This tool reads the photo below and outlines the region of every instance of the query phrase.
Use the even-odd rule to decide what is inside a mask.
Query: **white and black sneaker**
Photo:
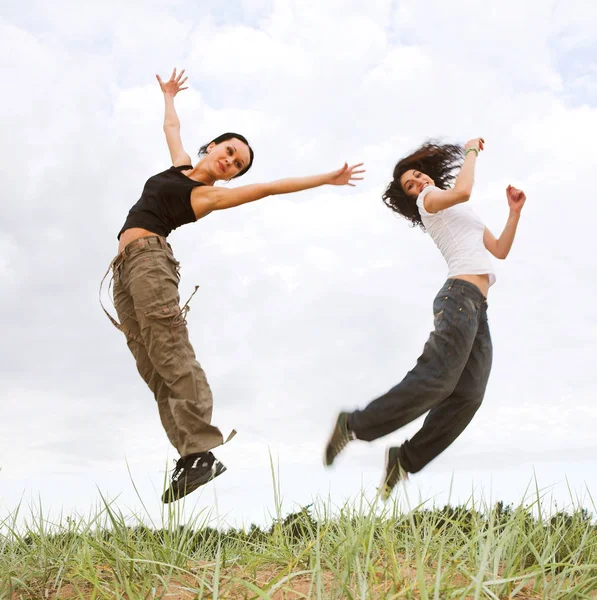
[[[175,501],[192,492],[201,486],[207,483],[227,470],[225,466],[210,452],[205,452],[188,455],[179,459],[173,472],[170,487],[163,493],[162,500],[165,504]]]

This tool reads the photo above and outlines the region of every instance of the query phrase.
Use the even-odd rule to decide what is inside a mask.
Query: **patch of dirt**
[[[256,590],[262,590],[273,600],[295,600],[317,597],[319,591],[321,595],[342,598],[342,584],[332,572],[322,572],[317,579],[310,573],[301,572],[300,568],[293,569],[264,565],[255,571],[237,567],[221,570],[218,585],[218,598],[229,600],[242,600],[259,597]],[[211,591],[213,583],[213,563],[195,563],[188,567],[196,576],[172,577],[166,587],[158,585],[144,596],[137,594],[133,597],[120,592],[118,597],[130,600],[197,600],[200,588],[205,600],[213,598]],[[112,596],[114,588],[121,590],[110,568],[98,566],[97,574],[101,590],[95,589],[91,583],[73,581],[63,584],[59,590],[30,584],[27,590],[12,591],[11,600],[71,600],[98,597]],[[400,567],[401,577],[397,580],[389,577],[388,569],[379,563],[374,568],[374,574],[369,579],[368,598],[390,598],[416,600],[420,599],[415,568],[405,564]],[[463,575],[456,574],[442,593],[442,598],[452,598],[460,600],[472,600],[472,596],[463,597],[457,593],[469,583]],[[542,600],[541,596],[532,594],[533,583],[529,582],[516,596],[502,597],[501,600]],[[357,584],[354,574],[347,583],[351,590],[356,590]],[[0,598],[3,600],[9,596],[2,596],[2,581],[0,581]],[[428,577],[426,583],[431,584],[434,578]],[[597,598],[597,591],[591,598]]]

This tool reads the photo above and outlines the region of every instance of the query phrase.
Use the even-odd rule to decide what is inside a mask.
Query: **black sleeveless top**
[[[192,188],[206,184],[190,179],[180,171],[192,169],[191,165],[176,166],[171,167],[167,170],[151,177],[146,182],[140,198],[136,204],[132,207],[122,228],[118,234],[118,239],[125,230],[135,227],[139,227],[153,232],[166,238],[171,231],[182,225],[197,221],[190,200]]]

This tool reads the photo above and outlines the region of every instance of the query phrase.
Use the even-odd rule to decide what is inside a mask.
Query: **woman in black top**
[[[176,500],[222,473],[226,468],[210,451],[225,441],[220,430],[211,424],[212,408],[211,391],[189,341],[185,318],[188,302],[181,310],[178,292],[179,266],[165,237],[177,227],[200,219],[215,210],[227,209],[277,194],[291,193],[324,185],[353,185],[353,181],[362,179],[362,163],[324,174],[248,185],[231,189],[213,186],[218,180],[232,180],[247,172],[253,163],[253,151],[244,137],[234,133],[224,133],[199,150],[200,161],[193,167],[181,141],[179,120],[174,107],[174,98],[187,80],[183,71],[177,75],[175,69],[167,83],[156,76],[164,94],[165,108],[164,129],[173,167],[150,178],[146,183],[140,199],[131,209],[119,234],[118,255],[111,264],[114,282],[114,303],[121,323],[107,314],[117,328],[124,332],[140,373],[154,394],[162,423],[170,441],[180,453],[170,486],[163,496],[164,503]]]

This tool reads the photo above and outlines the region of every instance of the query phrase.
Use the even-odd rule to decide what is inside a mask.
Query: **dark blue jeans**
[[[409,472],[417,472],[448,447],[464,430],[480,406],[483,399],[492,364],[492,346],[487,317],[487,302],[480,290],[471,283],[449,278],[436,297],[433,306],[434,328],[415,366],[399,384],[361,410],[357,410],[348,416],[348,425],[359,439],[370,441],[386,435],[400,428],[429,411],[422,427],[413,438],[403,443],[399,450],[399,457],[402,467]]]

